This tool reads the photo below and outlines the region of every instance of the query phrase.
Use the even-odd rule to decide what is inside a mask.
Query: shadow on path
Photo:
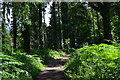
[[[49,62],[46,68],[37,76],[36,80],[65,80],[64,77],[64,66],[65,62],[69,57],[71,55],[66,55],[57,59],[55,59]]]

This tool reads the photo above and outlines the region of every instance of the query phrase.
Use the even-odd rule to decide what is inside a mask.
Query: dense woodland
[[[14,3],[7,2],[3,2],[1,5],[1,14],[0,12],[1,24],[0,30],[1,38],[1,51],[0,56],[2,56],[2,67],[3,71],[0,72],[0,75],[2,72],[3,80],[6,79],[11,78],[9,79],[17,78],[16,80],[20,79],[21,80],[26,80],[35,79],[36,76],[48,61],[54,58],[56,58],[63,55],[73,53],[70,55],[74,55],[74,57],[70,58],[70,59],[66,65],[66,73],[65,73],[68,79],[71,78],[77,80],[83,80],[83,78],[111,78],[108,74],[112,74],[112,76],[112,78],[118,78],[114,80],[116,80],[120,79],[120,77],[118,74],[120,71],[120,67],[118,67],[120,64],[116,62],[114,63],[114,67],[110,67],[108,66],[110,70],[112,70],[116,69],[116,73],[113,74],[112,73],[108,71],[108,73],[104,74],[102,72],[99,74],[94,76],[94,70],[93,72],[93,76],[92,74],[88,76],[88,74],[84,73],[84,69],[80,68],[81,72],[83,69],[83,73],[80,73],[72,68],[75,67],[75,69],[80,69],[75,64],[71,62],[72,61],[79,61],[75,63],[79,63],[84,60],[83,56],[80,61],[78,58],[79,57],[83,55],[85,57],[84,53],[88,54],[90,53],[84,51],[87,49],[83,47],[85,46],[92,46],[90,45],[95,44],[97,45],[94,47],[88,47],[88,50],[92,53],[93,53],[96,46],[104,42],[104,46],[103,44],[100,49],[104,48],[106,47],[111,49],[110,51],[106,52],[101,52],[105,55],[110,55],[106,53],[112,53],[114,58],[109,59],[111,60],[116,59],[119,63],[120,59],[120,56],[119,58],[120,52],[115,48],[119,48],[120,36],[120,2],[85,2],[77,2],[79,3],[73,2],[72,3],[66,2],[45,2],[47,3],[39,2],[12,2]],[[46,24],[46,18],[45,20],[46,13],[46,9],[49,4],[50,6],[49,14],[51,14],[51,17],[49,19],[49,25]],[[87,72],[90,74],[92,70]],[[73,52],[77,50],[76,54]],[[100,71],[98,70],[95,72],[97,73]],[[71,66],[71,64],[74,64],[74,66]],[[104,57],[103,54],[101,59]],[[81,55],[79,54],[77,53],[82,53]],[[32,71],[31,72],[32,69],[36,69]],[[89,57],[90,55],[85,56]],[[100,57],[102,56],[98,56],[96,57]],[[86,67],[85,65],[82,66]],[[111,52],[114,51],[116,52]],[[104,65],[103,63],[102,66]],[[76,76],[79,75],[81,76]]]

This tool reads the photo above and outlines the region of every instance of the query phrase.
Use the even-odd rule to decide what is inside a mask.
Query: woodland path
[[[60,57],[49,62],[46,68],[37,76],[36,80],[65,80],[64,77],[64,66],[65,62],[69,57],[71,55],[66,55],[62,57]]]

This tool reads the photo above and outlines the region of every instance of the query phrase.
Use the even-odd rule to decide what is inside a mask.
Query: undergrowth
[[[120,79],[120,74],[119,76],[120,70],[120,48],[118,47],[117,47],[110,45],[105,44],[101,44],[99,45],[85,46],[85,47],[78,49],[74,52],[71,55],[71,57],[67,62],[65,66],[65,75],[67,79],[78,80],[106,80],[106,79],[108,80],[112,79],[116,80]]]
[[[2,77],[2,80],[34,80],[36,77],[45,66],[45,64],[47,64],[51,59],[55,59],[61,56],[65,55],[66,54],[62,51],[61,50],[57,51],[49,49],[33,49],[31,50],[31,54],[26,53],[25,54],[23,50],[20,50],[20,49],[14,52],[13,53],[13,48],[9,45],[5,44],[4,46],[3,44],[3,52],[0,52],[0,62],[1,60],[0,65],[2,70],[0,72],[0,77]]]
[[[43,64],[47,64],[50,60],[58,58],[66,54],[66,53],[60,50],[58,51],[50,49],[33,49],[30,51],[34,54],[38,55],[43,61],[42,62]]]

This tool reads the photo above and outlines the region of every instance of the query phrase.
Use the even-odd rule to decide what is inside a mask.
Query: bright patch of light
[[[48,5],[47,3],[47,7],[44,9],[46,10],[45,15],[45,22],[47,25],[47,26],[51,25],[49,24],[50,22],[50,18],[51,16],[50,11],[50,7],[52,4],[52,3],[51,1]]]

